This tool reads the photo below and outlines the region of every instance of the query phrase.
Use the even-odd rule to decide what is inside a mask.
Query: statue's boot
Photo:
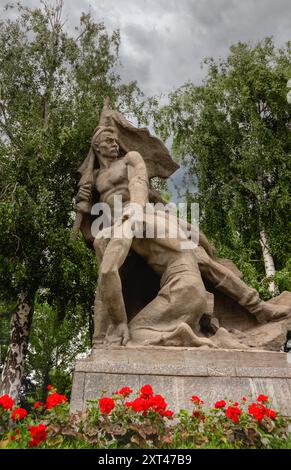
[[[214,283],[214,287],[236,301],[257,318],[258,322],[263,324],[272,321],[279,321],[290,316],[291,316],[291,306],[287,306],[263,301],[260,298],[258,293],[255,289],[250,287],[237,276],[231,272],[224,275],[223,279],[216,283]]]

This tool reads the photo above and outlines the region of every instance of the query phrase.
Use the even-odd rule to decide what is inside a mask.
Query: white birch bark
[[[260,243],[262,251],[263,258],[266,276],[268,280],[268,287],[269,293],[273,296],[277,295],[277,288],[274,279],[275,272],[276,272],[273,258],[268,242],[267,236],[264,230],[260,230]]]
[[[1,376],[0,385],[0,396],[4,394],[9,394],[13,399],[17,400],[22,381],[24,369],[24,362],[27,350],[29,332],[33,307],[31,303],[24,292],[19,295],[19,301],[16,309],[11,318],[10,331],[10,337],[9,344]]]

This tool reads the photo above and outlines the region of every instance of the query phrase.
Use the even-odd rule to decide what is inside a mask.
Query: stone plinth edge
[[[103,394],[112,394],[119,388],[123,386],[131,386],[136,392],[144,383],[151,383],[156,393],[163,394],[171,407],[176,410],[183,408],[191,409],[190,397],[194,394],[201,396],[207,405],[212,405],[216,400],[227,398],[239,401],[243,395],[247,395],[250,399],[255,400],[258,394],[263,393],[269,395],[273,401],[273,405],[285,415],[291,417],[291,355],[282,352],[223,350],[203,350],[195,348],[171,348],[155,347],[147,348],[143,347],[133,348],[118,347],[113,349],[99,349],[93,350],[89,358],[76,361],[71,402],[71,412],[84,411],[88,399],[97,398]]]

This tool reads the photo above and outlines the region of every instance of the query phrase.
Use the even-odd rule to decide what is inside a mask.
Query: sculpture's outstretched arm
[[[125,156],[125,160],[127,164],[128,170],[129,189],[130,197],[130,202],[140,204],[144,208],[146,203],[149,201],[149,183],[147,171],[145,163],[139,152],[131,151]]]
[[[107,342],[114,344],[125,345],[129,338],[127,323],[127,318],[122,291],[122,287],[119,270],[127,256],[131,246],[132,240],[131,233],[131,223],[127,219],[123,224],[122,230],[128,235],[124,237],[112,237],[109,241],[104,252],[99,273],[99,283],[100,301],[106,306],[109,318],[111,324],[107,333]],[[98,254],[100,242],[102,245],[102,230],[95,239],[94,246],[96,252]]]

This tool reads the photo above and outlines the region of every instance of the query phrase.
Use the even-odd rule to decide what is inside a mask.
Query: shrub
[[[197,395],[190,397],[193,407],[192,411],[181,410],[176,414],[169,408],[164,396],[155,393],[149,384],[143,386],[135,397],[129,399],[133,392],[129,387],[123,387],[111,396],[104,396],[94,400],[89,400],[87,409],[85,413],[70,414],[67,397],[59,394],[56,389],[50,386],[46,403],[36,402],[30,414],[23,408],[15,408],[13,399],[7,395],[0,397],[0,448],[26,448],[30,447],[51,448],[255,448],[289,448],[291,442],[287,420],[283,418],[280,412],[272,408],[270,399],[266,395],[260,394],[255,402],[249,402],[245,396],[238,402],[220,398],[210,408],[206,408],[203,400]]]

